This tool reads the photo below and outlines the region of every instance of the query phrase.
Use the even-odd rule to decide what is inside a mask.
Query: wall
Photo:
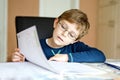
[[[79,6],[80,0],[50,0],[52,1],[46,0],[40,0],[40,5],[39,3],[40,7],[39,9],[40,13],[39,12],[40,16],[53,17],[57,17],[63,12],[66,10],[73,8],[75,8],[79,9]],[[62,4],[66,3],[68,4],[65,4],[65,6]],[[54,5],[53,6],[53,4],[54,4]],[[64,6],[61,6],[62,5]]]
[[[96,36],[97,21],[97,11],[98,13],[97,9],[98,11],[97,3],[98,5],[98,0],[80,0],[80,9],[85,12],[88,16],[88,17],[90,24],[90,28],[89,33],[85,36],[83,37],[82,41],[83,41],[89,45],[92,46],[96,47],[96,38],[97,34]]]
[[[120,25],[119,27],[120,23],[120,0],[109,0],[105,1],[103,0],[99,0],[99,13],[98,24],[97,35],[98,33],[97,38],[97,47],[103,51],[106,55],[107,58],[112,59],[110,58],[115,59],[120,59],[120,35],[119,37],[120,31]]]
[[[39,8],[39,4],[38,6],[39,2],[39,0],[8,0],[8,61],[10,61],[10,58],[12,54],[11,54],[14,50],[16,47],[17,49],[16,40],[15,25],[15,17],[18,16],[38,16],[39,14],[39,10],[38,12]]]
[[[6,61],[7,51],[7,0],[0,0],[0,12],[1,10],[0,15],[0,62],[5,62]]]

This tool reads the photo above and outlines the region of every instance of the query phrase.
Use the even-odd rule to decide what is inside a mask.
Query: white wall
[[[0,62],[5,62],[6,61],[7,53],[7,0],[0,0]]]
[[[39,8],[39,14],[40,16],[49,17],[57,17],[66,10],[73,8],[79,9],[79,0],[39,0],[40,5]]]

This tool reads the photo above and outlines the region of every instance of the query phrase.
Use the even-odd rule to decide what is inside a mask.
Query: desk
[[[99,75],[74,75],[76,74],[72,75],[74,74],[70,75],[61,75],[55,74],[51,72],[46,70],[41,67],[31,64],[33,63],[27,62],[9,62],[7,63],[0,63],[0,80],[114,80],[112,79],[120,80],[120,71],[115,70],[100,63],[83,63],[85,64],[93,67],[98,68],[102,70],[107,70],[108,72],[107,74]]]

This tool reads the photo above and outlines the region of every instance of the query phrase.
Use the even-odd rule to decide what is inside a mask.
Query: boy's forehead
[[[70,22],[66,20],[62,20],[59,22],[63,22],[64,24],[65,25],[69,27],[69,23],[70,24],[76,25],[74,27],[74,29],[79,30],[80,30],[81,26],[81,25],[74,22]]]
[[[81,26],[76,23],[72,23],[66,20],[62,20],[59,22],[62,22],[66,27],[67,25],[70,30],[70,27],[72,31],[79,34],[80,32],[80,30]]]

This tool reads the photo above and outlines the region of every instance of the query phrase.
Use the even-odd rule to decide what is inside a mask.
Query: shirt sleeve
[[[96,48],[94,48],[84,44],[85,43],[79,42],[78,42],[74,44],[73,43],[72,48],[73,49],[72,53],[70,53],[68,54],[69,62],[87,62],[91,63],[98,62],[104,62],[106,59],[104,53]]]

